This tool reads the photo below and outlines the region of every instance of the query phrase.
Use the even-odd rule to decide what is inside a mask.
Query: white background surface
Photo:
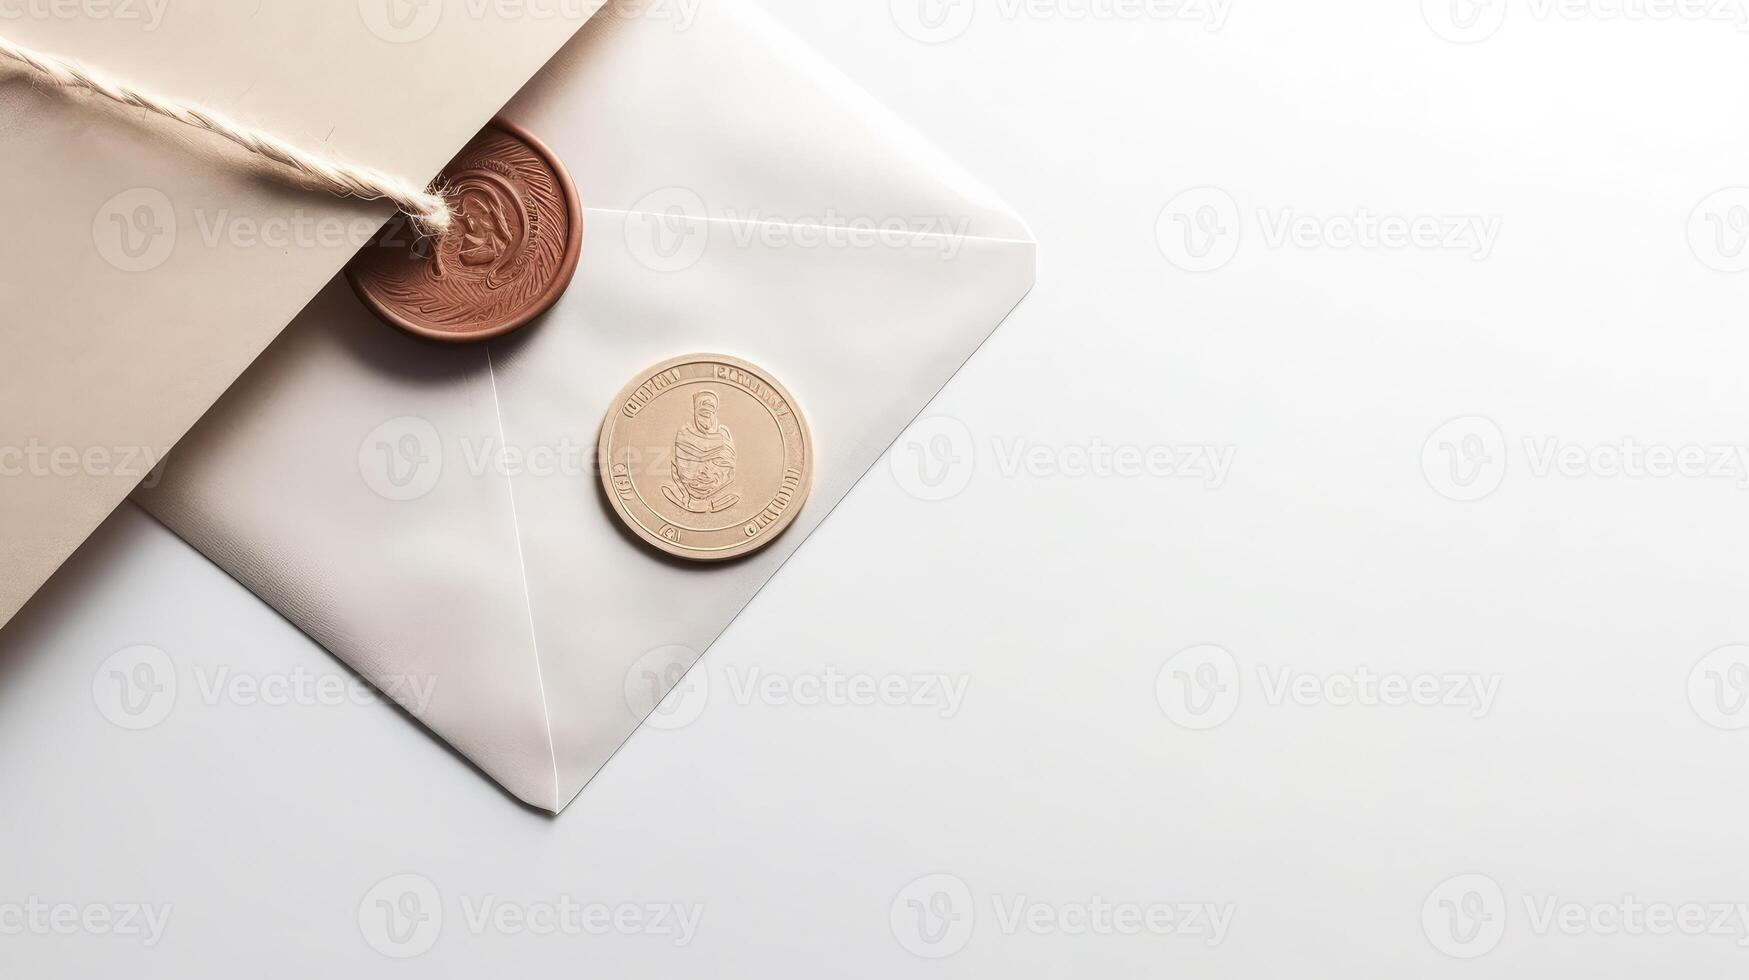
[[[771,10],[1009,199],[1042,242],[1039,288],[904,439],[709,653],[710,697],[692,724],[640,733],[561,818],[522,809],[406,718],[377,704],[262,704],[215,681],[346,677],[329,656],[136,509],[118,514],[0,640],[0,974],[23,977],[420,976],[1460,976],[1739,977],[1749,958],[1749,852],[1742,829],[1749,650],[1713,651],[1749,639],[1739,544],[1749,532],[1745,312],[1749,191],[1715,192],[1749,183],[1749,37],[1735,23],[1512,3],[1492,35],[1460,45],[1438,5],[1236,0],[1218,31],[1142,4],[947,5],[943,44],[908,37],[912,3],[767,1]],[[1490,250],[1320,246],[1271,240],[1284,215],[1336,236],[1360,213],[1497,228]],[[539,936],[479,909],[532,913],[564,903],[678,907],[702,916],[689,942],[632,928]],[[116,653],[143,643],[172,659],[178,689],[161,724],[129,732],[100,710]],[[740,693],[757,676],[791,689],[837,675],[964,684],[964,703],[799,705]],[[160,941],[18,923],[33,898],[49,905],[171,907]],[[1233,460],[1224,477],[1081,471],[1119,449],[1200,448]],[[429,879],[441,926],[397,944],[376,904],[407,873]],[[1229,924],[1111,935],[1099,928],[1110,908],[1214,907]],[[1359,672],[1438,686],[1432,705],[1345,703]],[[1180,213],[1194,231],[1224,230],[1202,263],[1186,256]],[[947,501],[918,500],[919,473],[966,487]]]

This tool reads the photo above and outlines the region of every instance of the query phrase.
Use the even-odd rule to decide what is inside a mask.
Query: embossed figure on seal
[[[398,269],[400,280],[382,274],[375,283],[385,296],[417,311],[417,315],[433,323],[446,325],[508,316],[529,305],[549,285],[549,272],[559,266],[567,242],[561,235],[543,231],[543,226],[559,229],[564,227],[563,198],[555,192],[553,177],[538,154],[505,134],[487,133],[472,150],[492,154],[448,175],[448,191],[460,219],[451,235],[419,245],[427,261],[420,267]]]
[[[446,168],[441,181],[455,216],[451,230],[436,238],[418,238],[405,219],[395,219],[348,265],[348,277],[366,306],[392,324],[430,339],[457,341],[489,339],[523,326],[552,306],[575,274],[581,246],[582,216],[574,185],[555,156],[532,136],[500,120],[485,128]]]
[[[809,492],[813,472],[811,439],[806,421],[791,395],[768,373],[746,361],[720,354],[700,353],[671,358],[636,375],[609,402],[596,449],[605,500],[628,530],[648,545],[672,557],[698,561],[726,561],[765,549],[794,522]]]
[[[717,513],[730,507],[740,500],[740,494],[732,491],[736,475],[737,453],[732,431],[719,419],[720,397],[716,391],[706,390],[693,396],[693,418],[676,433],[672,465],[674,482],[663,486],[663,493],[670,502],[693,514]]]
[[[498,288],[515,277],[518,270],[513,263],[519,258],[527,240],[529,230],[524,219],[525,210],[510,183],[486,179],[475,180],[472,175],[462,175],[457,182],[462,188],[458,201],[462,224],[462,240],[457,257],[465,267],[489,267],[486,275],[488,288]],[[442,266],[443,254],[440,250],[434,257],[433,278],[441,278],[446,274]]]

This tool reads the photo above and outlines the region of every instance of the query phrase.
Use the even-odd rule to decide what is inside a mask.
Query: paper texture
[[[408,683],[435,692],[417,717],[522,800],[554,812],[566,805],[1033,284],[1035,247],[1025,226],[994,197],[746,3],[718,0],[685,31],[645,19],[604,18],[586,28],[504,113],[546,141],[574,174],[587,212],[578,279],[545,320],[488,346],[442,347],[403,336],[371,318],[341,281],[331,285],[175,452],[160,484],[135,499],[391,695]],[[596,436],[614,394],[638,372],[671,357],[705,350],[754,361],[788,387],[809,419],[815,448],[815,487],[795,525],[768,550],[734,564],[703,566],[665,557],[627,534],[607,506],[594,467]]]
[[[228,142],[97,99],[40,87],[24,71],[0,67],[0,210],[6,217],[0,246],[0,530],[0,625],[4,624],[352,254],[390,208],[283,185]],[[17,43],[75,59],[165,96],[197,101],[313,150],[326,150],[419,183],[435,173],[601,4],[588,0],[544,7],[470,2],[408,4],[399,0],[179,0],[141,4],[21,4],[0,26]]]

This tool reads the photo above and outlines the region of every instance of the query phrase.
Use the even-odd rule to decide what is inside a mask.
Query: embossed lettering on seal
[[[739,557],[766,547],[793,523],[812,487],[812,436],[790,393],[764,370],[731,356],[700,354],[665,361],[633,379],[615,398],[602,428],[598,452],[604,489],[616,513],[633,534],[651,546],[678,557],[708,562]]]

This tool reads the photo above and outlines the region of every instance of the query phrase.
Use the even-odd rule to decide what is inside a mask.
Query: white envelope
[[[161,481],[137,501],[392,697],[521,800],[556,813],[574,798],[682,675],[1033,285],[1036,248],[1025,225],[992,195],[746,2],[714,0],[686,30],[646,18],[601,17],[577,36],[504,113],[551,145],[576,178],[587,214],[583,258],[576,280],[549,316],[487,346],[445,346],[413,339],[375,320],[338,279],[323,292],[171,456]],[[625,533],[607,504],[594,469],[595,439],[614,393],[638,372],[672,356],[705,351],[742,357],[768,370],[793,393],[812,425],[816,484],[795,525],[764,553],[726,565],[696,565],[664,557]]]

